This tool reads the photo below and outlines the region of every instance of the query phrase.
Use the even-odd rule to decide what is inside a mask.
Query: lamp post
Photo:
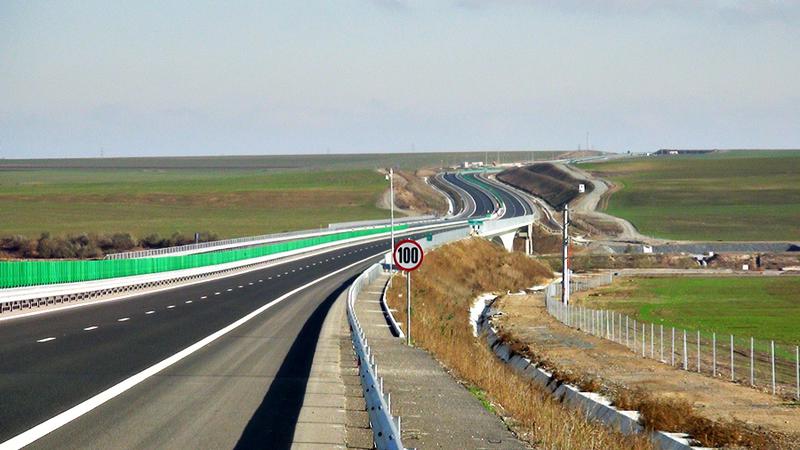
[[[390,183],[390,232],[390,236],[391,244],[390,251],[393,252],[394,250],[394,202],[393,179],[393,168],[390,168],[387,177]],[[393,263],[390,267],[390,273],[393,273]]]

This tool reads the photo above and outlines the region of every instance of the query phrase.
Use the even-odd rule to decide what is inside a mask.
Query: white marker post
[[[407,280],[407,331],[406,329],[407,344],[411,346],[411,272],[420,266],[424,257],[424,253],[420,244],[414,240],[410,239],[405,239],[398,242],[394,249],[393,256],[394,264],[398,267],[406,272]]]

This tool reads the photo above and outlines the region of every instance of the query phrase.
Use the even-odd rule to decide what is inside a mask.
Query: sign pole
[[[406,277],[407,302],[406,307],[407,318],[406,331],[407,345],[412,346],[411,326],[411,315],[412,311],[411,304],[411,272],[420,266],[424,257],[424,252],[421,245],[413,239],[404,239],[397,243],[393,253],[393,259],[396,266],[405,273]]]
[[[407,345],[411,346],[411,285],[411,271],[406,271],[407,277]]]

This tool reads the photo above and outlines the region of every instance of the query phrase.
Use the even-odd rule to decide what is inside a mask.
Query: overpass
[[[268,442],[275,448],[308,439],[315,426],[307,414],[336,412],[323,406],[309,411],[306,399],[319,382],[311,368],[326,316],[350,281],[367,267],[380,260],[390,247],[387,233],[378,234],[235,268],[203,278],[156,284],[143,291],[119,292],[57,304],[26,305],[23,310],[0,312],[0,391],[4,397],[0,409],[0,448],[13,448],[33,443],[37,446],[68,448],[103,447],[236,447]],[[515,206],[500,212],[500,201],[484,188],[453,174],[446,174],[431,181],[448,187],[444,191],[461,209],[449,217],[422,224],[410,224],[404,235],[420,239],[466,227],[470,218],[479,221],[477,235],[491,238],[505,236],[532,219]],[[0,305],[22,291],[0,288]],[[78,289],[82,282],[47,286],[48,290]],[[501,220],[486,220],[487,215],[502,216]]]

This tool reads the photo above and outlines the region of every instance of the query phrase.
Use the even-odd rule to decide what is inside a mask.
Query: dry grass
[[[750,430],[745,424],[734,421],[713,421],[697,415],[691,403],[685,399],[674,397],[656,397],[641,389],[630,389],[620,388],[614,395],[614,406],[622,410],[634,410],[639,411],[641,416],[640,421],[648,430],[657,430],[688,433],[704,447],[742,448],[759,449],[779,448],[779,444],[769,439],[767,435]]]
[[[499,407],[503,413],[511,416],[510,422],[519,435],[538,448],[551,449],[652,449],[652,444],[645,436],[625,436],[589,419],[581,412],[566,407],[553,398],[549,393],[496,358],[483,341],[473,338],[469,324],[468,309],[473,299],[482,292],[516,290],[542,282],[552,274],[537,262],[518,253],[508,253],[496,246],[483,240],[473,239],[452,244],[427,255],[422,268],[415,272],[412,281],[414,332],[414,342],[434,355],[460,379],[485,391],[487,399]],[[395,282],[388,295],[390,306],[398,311],[396,319],[402,324],[405,320],[403,304],[405,283]]]

